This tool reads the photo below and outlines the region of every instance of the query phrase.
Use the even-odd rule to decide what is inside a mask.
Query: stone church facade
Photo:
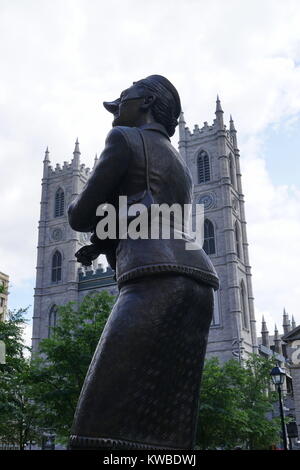
[[[201,129],[197,124],[192,132],[186,127],[183,114],[179,118],[179,153],[186,162],[192,174],[194,185],[194,203],[204,204],[204,248],[210,257],[220,278],[220,290],[215,293],[215,308],[208,341],[207,356],[218,356],[223,362],[234,357],[241,360],[257,350],[257,342],[251,276],[249,261],[245,211],[241,177],[240,160],[235,127],[231,118],[228,130],[224,124],[221,103],[217,98],[215,118],[211,126],[206,121]],[[32,341],[33,351],[37,351],[39,342],[50,334],[51,326],[55,325],[57,306],[71,301],[80,302],[88,293],[107,288],[112,293],[118,293],[111,269],[105,270],[95,262],[91,268],[85,269],[77,263],[74,254],[78,249],[89,241],[88,234],[80,234],[70,228],[67,218],[67,206],[81,190],[90,175],[91,170],[81,163],[79,144],[77,139],[71,163],[64,162],[63,166],[57,165],[54,169],[50,164],[48,148],[46,151],[43,165],[42,192],[38,239],[37,269],[33,321],[33,336]]]

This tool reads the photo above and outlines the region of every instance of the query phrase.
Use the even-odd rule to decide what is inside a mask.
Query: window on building
[[[202,183],[210,181],[210,169],[209,158],[208,154],[204,151],[201,151],[199,155],[198,156],[197,163],[198,179],[198,183]]]
[[[53,328],[56,326],[57,318],[57,310],[58,310],[56,305],[53,305],[50,310],[49,314],[48,325],[48,338],[49,336],[49,339],[53,332]]]
[[[230,177],[231,183],[234,188],[236,188],[236,181],[235,170],[235,166],[232,154],[230,154],[229,157],[229,163]]]
[[[63,216],[64,214],[65,197],[64,192],[60,187],[56,192],[55,197],[55,207],[54,216],[57,217]]]
[[[240,295],[241,309],[242,323],[242,327],[245,329],[249,329],[249,325],[247,307],[247,299],[245,286],[243,280],[240,285]]]
[[[53,256],[52,259],[52,274],[51,279],[52,277],[52,282],[57,282],[61,281],[62,267],[62,256],[60,252],[58,251],[56,251]]]
[[[204,241],[203,248],[205,252],[209,255],[211,254],[215,254],[216,250],[215,249],[215,238],[214,227],[211,221],[207,219],[205,219],[204,224]]]
[[[288,394],[293,396],[293,385],[292,378],[287,376],[286,376],[286,384],[287,394]]]
[[[285,358],[289,357],[287,355],[287,345],[285,344],[283,344],[281,345],[282,349],[282,354]]]
[[[235,239],[236,249],[237,257],[241,259],[241,237],[240,230],[237,220],[235,223]]]
[[[214,297],[214,305],[213,316],[211,326],[219,326],[220,324],[220,318],[219,299],[219,294],[217,291],[213,291]]]

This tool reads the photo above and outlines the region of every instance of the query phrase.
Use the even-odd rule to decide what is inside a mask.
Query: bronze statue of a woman
[[[125,195],[129,197],[139,194],[156,204],[190,204],[192,200],[192,178],[187,166],[170,142],[170,137],[174,134],[181,108],[178,92],[168,79],[159,75],[153,75],[134,83],[114,101],[104,103],[105,108],[114,115],[113,128],[108,134],[102,154],[82,193],[69,206],[69,223],[74,230],[94,233],[91,240],[93,244],[80,250],[77,255],[78,260],[87,264],[101,253],[106,254],[109,263],[116,272],[119,294],[100,339],[86,376],[77,407],[72,428],[69,448],[75,449],[194,449],[201,376],[209,329],[213,311],[213,289],[218,289],[218,277],[210,260],[201,247],[193,251],[186,250],[186,239],[157,239],[129,238],[109,241],[96,238],[95,228],[99,219],[96,215],[97,206],[104,203],[117,205],[119,196]]]

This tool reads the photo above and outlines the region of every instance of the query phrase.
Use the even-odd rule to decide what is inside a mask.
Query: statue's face
[[[143,113],[141,106],[143,103],[145,94],[142,88],[135,84],[133,84],[129,89],[124,90],[116,100],[111,102],[103,102],[105,108],[114,115],[113,126],[127,126],[132,127],[138,125],[140,120]]]

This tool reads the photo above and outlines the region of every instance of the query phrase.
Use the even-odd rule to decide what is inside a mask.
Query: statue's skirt
[[[69,444],[69,449],[194,449],[201,376],[213,306],[213,289],[186,276],[169,273],[140,278],[123,284],[120,288],[119,296],[110,315],[97,347],[86,377],[77,406]]]

